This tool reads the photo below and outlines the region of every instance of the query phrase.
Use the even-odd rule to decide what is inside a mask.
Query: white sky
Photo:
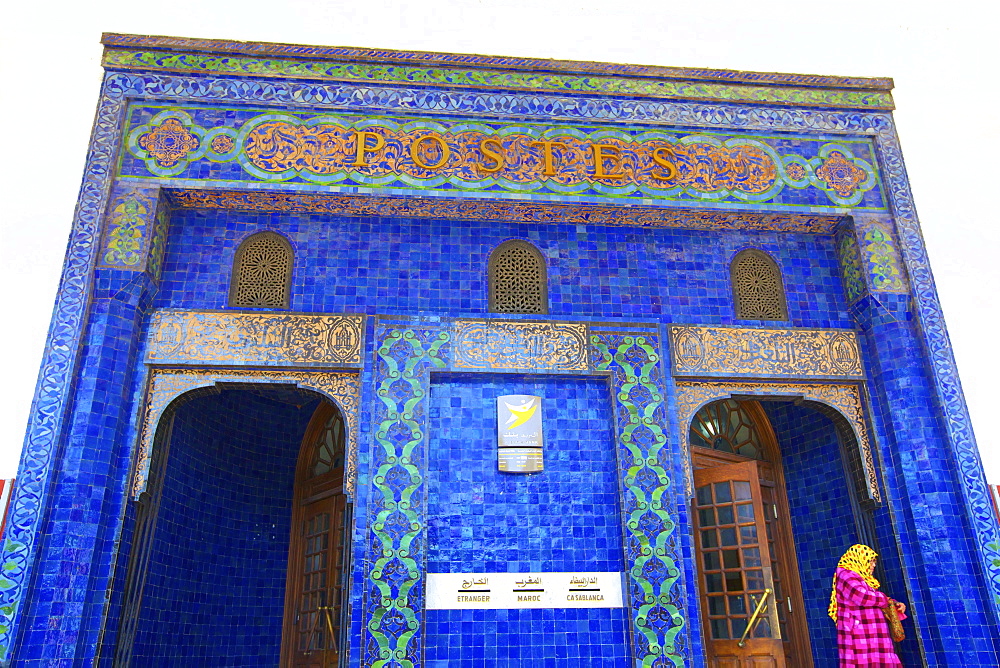
[[[1000,423],[990,418],[999,397],[1000,353],[995,342],[1000,281],[1000,243],[995,200],[1000,149],[997,77],[1000,60],[996,2],[888,2],[875,0],[715,2],[616,0],[485,1],[431,0],[425,3],[371,0],[356,3],[258,0],[172,0],[168,3],[21,0],[7,4],[0,27],[0,123],[7,129],[0,145],[0,200],[2,204],[0,285],[8,285],[4,324],[0,329],[0,349],[8,350],[0,404],[0,478],[15,473],[81,177],[101,78],[99,36],[104,31],[324,45],[356,46],[816,74],[894,77],[897,127],[989,481],[1000,482]]]

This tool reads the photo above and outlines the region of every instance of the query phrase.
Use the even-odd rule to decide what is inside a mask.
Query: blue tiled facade
[[[835,665],[835,628],[826,616],[831,572],[840,553],[857,540],[878,544],[884,589],[910,606],[903,665],[999,665],[1000,541],[901,161],[886,81],[780,75],[750,95],[745,73],[532,62],[425,54],[354,53],[349,57],[383,67],[377,84],[360,78],[369,65],[338,69],[342,50],[204,41],[184,54],[191,41],[110,35],[101,103],[2,552],[0,654],[5,665],[52,666],[176,666],[279,665],[295,465],[308,421],[324,395],[350,414],[357,482],[347,488],[351,511],[344,666],[355,668],[706,665],[692,524],[687,412],[727,396],[760,398],[780,450],[814,666]],[[208,356],[168,367],[149,357],[169,337],[153,328],[154,313],[365,315],[355,360],[241,363]],[[850,331],[859,343],[861,376],[762,375],[732,363],[725,375],[677,373],[670,324],[729,328]],[[426,608],[425,573],[624,572],[624,608],[439,610]],[[293,249],[290,310],[229,307],[234,258],[242,240],[262,230],[282,234]],[[548,312],[536,316],[489,313],[487,268],[492,250],[511,238],[533,243],[545,261]],[[500,474],[496,464],[496,397],[507,393],[544,396],[545,472],[528,475]],[[787,301],[787,321],[737,319],[729,263],[742,249],[762,249],[777,263]],[[469,347],[464,322],[563,332],[559,344],[583,352],[572,363],[546,352]],[[861,396],[858,416],[816,399],[826,386]],[[458,159],[486,149],[508,151],[508,167],[469,166]],[[447,148],[440,172],[425,168],[415,141]],[[350,402],[331,390],[326,372],[354,377],[358,392]],[[359,132],[368,132],[372,163],[350,162]],[[541,144],[554,136],[560,173],[547,174]],[[419,63],[431,61],[444,72],[418,81]]]

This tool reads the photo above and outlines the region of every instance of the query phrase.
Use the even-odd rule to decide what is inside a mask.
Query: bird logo
[[[520,404],[512,404],[504,402],[511,414],[504,426],[509,430],[512,430],[524,424],[533,417],[538,408],[539,404],[533,397]]]

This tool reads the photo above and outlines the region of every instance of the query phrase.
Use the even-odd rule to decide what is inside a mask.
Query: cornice
[[[101,37],[105,48],[103,66],[110,70],[161,71],[270,78],[312,79],[366,83],[406,83],[411,85],[530,91],[561,91],[575,94],[777,104],[796,106],[892,110],[892,79],[749,72],[715,69],[658,67],[637,65],[343,47],[329,47],[115,34],[105,34]]]

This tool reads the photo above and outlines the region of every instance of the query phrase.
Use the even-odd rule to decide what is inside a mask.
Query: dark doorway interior
[[[138,510],[138,521],[153,522],[145,557],[145,582],[135,591],[125,593],[122,628],[134,623],[134,640],[131,644],[131,666],[277,666],[280,649],[296,464],[306,427],[323,399],[318,394],[286,386],[228,386],[184,400],[160,424],[171,433],[160,442],[160,471],[151,470],[150,489],[156,491],[154,476],[162,477],[160,498],[147,500],[154,516],[143,518],[143,509]],[[119,657],[125,658],[122,645],[130,638],[119,635]],[[133,571],[143,563],[135,554],[130,561]],[[135,550],[143,551],[137,530]]]

